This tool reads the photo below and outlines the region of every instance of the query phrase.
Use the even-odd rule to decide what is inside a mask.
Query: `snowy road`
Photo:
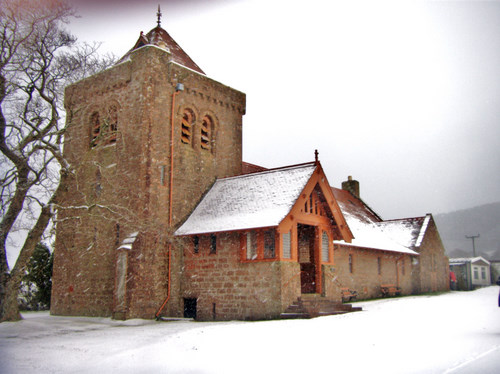
[[[28,313],[20,323],[0,323],[0,373],[21,373],[33,371],[40,373],[109,373],[113,372],[128,373],[300,373],[306,372],[337,373],[487,373],[500,373],[500,309],[497,305],[498,297],[498,285],[471,292],[453,292],[445,295],[397,298],[358,303],[365,311],[346,315],[323,317],[310,320],[206,323],[196,322],[162,322],[135,320],[121,322],[103,318],[53,317],[45,313]]]

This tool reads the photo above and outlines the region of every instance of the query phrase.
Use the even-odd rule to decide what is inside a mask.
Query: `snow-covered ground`
[[[80,373],[224,373],[425,373],[500,373],[500,309],[498,305],[498,287],[494,286],[470,292],[453,292],[441,295],[398,298],[356,303],[364,308],[362,312],[304,320],[291,320],[256,322],[218,322],[208,323],[184,321],[170,322],[158,322],[146,320],[115,321],[105,318],[55,317],[45,313],[26,313],[22,322],[0,324],[0,373]]]

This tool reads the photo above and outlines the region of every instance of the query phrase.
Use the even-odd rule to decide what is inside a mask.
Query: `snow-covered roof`
[[[351,246],[417,255],[418,253],[413,249],[421,231],[425,217],[421,217],[409,219],[389,221],[384,221],[360,199],[352,195],[350,192],[335,188],[331,188],[345,218],[347,223],[353,234],[354,238],[349,245]],[[346,244],[341,241],[336,241],[337,244]]]
[[[430,221],[431,215],[429,214],[427,214],[421,226],[419,235],[415,244],[416,248],[417,247],[421,246],[424,236],[427,230],[428,225]]]
[[[232,177],[217,180],[209,191],[182,226],[175,232],[177,236],[240,230],[256,228],[277,226],[288,214],[312,175],[316,167],[315,163],[305,164]]]
[[[416,255],[418,253],[412,249],[412,229],[404,225],[385,225],[384,222],[378,223],[364,222],[347,212],[342,211],[347,223],[353,234],[354,238],[349,245],[350,246],[382,250],[387,251],[411,254]],[[340,241],[335,242],[339,244],[346,244]]]
[[[430,215],[427,216],[386,221],[381,221],[378,225],[384,233],[390,237],[395,241],[408,248],[418,248],[422,243],[423,238],[427,229],[428,223],[430,219]]]
[[[474,263],[481,262],[481,261],[488,265],[490,265],[490,262],[482,257],[480,256],[476,257],[464,258],[450,258],[449,260],[449,264],[452,265],[456,265],[468,263]]]
[[[168,51],[171,55],[171,60],[183,66],[205,75],[203,71],[175,41],[164,29],[158,26],[154,28],[145,35],[141,32],[139,38],[133,48],[124,55],[117,63],[118,64],[127,60],[131,53],[133,51],[147,45],[152,46],[156,46]]]

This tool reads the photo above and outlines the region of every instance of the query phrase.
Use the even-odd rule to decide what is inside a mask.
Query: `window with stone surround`
[[[378,275],[381,275],[382,274],[382,270],[381,257],[377,257],[377,261]]]
[[[195,235],[191,236],[189,240],[190,240],[188,245],[186,245],[185,250],[189,253],[193,255],[200,256],[212,255],[217,253],[217,235],[215,234]]]
[[[90,118],[91,128],[91,140],[90,144],[92,148],[93,148],[100,144],[110,144],[115,143],[117,139],[118,125],[118,111],[117,106],[111,105],[108,109],[103,118],[98,111],[93,112]]]
[[[108,113],[106,133],[106,141],[105,139],[106,144],[115,143],[117,138],[118,124],[118,111],[116,106],[114,105],[113,105],[109,107]]]
[[[99,138],[101,130],[100,119],[99,112],[95,111],[97,112],[93,112],[90,118],[91,128],[91,147],[95,147],[98,143]]]
[[[188,144],[192,145],[192,133],[195,120],[195,116],[192,110],[188,109],[185,109],[183,113],[183,117],[181,123],[181,139],[182,143]]]
[[[193,252],[196,254],[200,253],[199,252],[199,238],[198,236],[194,236],[193,239]]]
[[[217,239],[215,234],[211,234],[210,237],[210,254],[216,254],[217,250]]]
[[[352,273],[353,273],[353,258],[352,254],[349,254],[348,260],[349,268],[349,272]]]
[[[100,168],[98,168],[96,169],[95,180],[95,184],[94,188],[95,194],[95,198],[98,199],[101,195],[103,189],[102,184],[102,177]]]

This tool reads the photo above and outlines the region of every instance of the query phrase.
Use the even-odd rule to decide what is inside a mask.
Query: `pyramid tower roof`
[[[133,48],[126,53],[118,62],[119,63],[125,61],[132,52],[144,46],[153,45],[161,48],[169,52],[173,61],[181,65],[204,75],[206,74],[203,71],[176,42],[160,25],[161,12],[158,9],[158,25],[146,34],[141,32],[139,37]]]

